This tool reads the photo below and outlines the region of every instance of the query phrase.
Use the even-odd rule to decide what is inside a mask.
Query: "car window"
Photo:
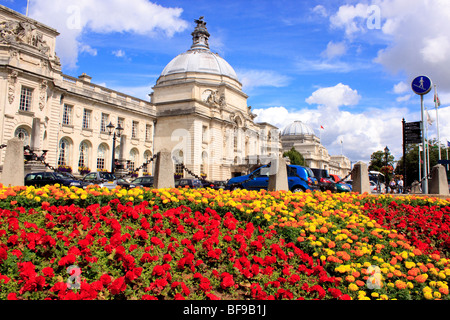
[[[35,180],[36,178],[36,174],[30,174],[26,176],[26,180],[29,181]]]
[[[96,173],[91,173],[87,175],[86,175],[84,179],[88,181],[95,180],[96,178]]]
[[[305,168],[307,172],[309,177],[315,178],[315,174],[314,173],[309,167],[305,167]]]
[[[55,172],[54,175],[56,178],[61,179],[70,179],[69,177],[64,175],[60,173]]]
[[[137,178],[131,183],[141,183],[142,182],[142,178]]]
[[[105,172],[100,172],[100,176],[102,179],[111,180],[116,180],[115,176],[111,173]]]

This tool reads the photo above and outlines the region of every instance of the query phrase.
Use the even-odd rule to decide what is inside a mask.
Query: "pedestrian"
[[[398,193],[403,193],[403,179],[401,179],[403,178],[399,179],[397,184],[398,186]]]
[[[395,193],[396,183],[394,179],[395,178],[392,178],[389,185],[390,189],[390,193]]]

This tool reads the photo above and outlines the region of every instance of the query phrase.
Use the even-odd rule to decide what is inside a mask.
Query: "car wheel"
[[[299,186],[294,186],[296,187],[293,187],[291,191],[294,193],[299,192],[305,192],[305,189],[304,188]]]

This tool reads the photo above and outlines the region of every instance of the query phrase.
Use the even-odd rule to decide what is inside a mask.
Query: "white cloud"
[[[321,88],[317,90],[305,101],[309,104],[315,104],[322,105],[327,107],[334,108],[341,106],[350,106],[358,104],[361,98],[357,91],[352,89],[347,85],[340,83],[337,86],[331,87]]]
[[[328,15],[326,8],[322,5],[319,5],[315,6],[312,10],[312,12],[318,14],[318,15],[323,17],[327,17]]]
[[[406,83],[402,81],[395,85],[394,86],[394,93],[398,94],[402,94],[408,91],[410,88]]]
[[[260,87],[283,87],[289,84],[290,78],[287,76],[278,73],[274,71],[266,70],[236,70],[239,79],[243,86],[244,90],[248,90],[249,88]]]
[[[421,74],[426,74],[445,91],[450,92],[450,69],[445,66],[450,65],[450,34],[447,27],[450,16],[450,1],[446,0],[372,0],[372,6],[362,3],[354,5],[342,5],[335,14],[330,17],[330,27],[344,30],[345,38],[351,41],[359,36],[358,40],[369,42],[376,38],[386,46],[378,52],[374,61],[382,65],[389,71],[395,74],[400,73],[404,74],[408,81]],[[370,7],[378,9],[380,26],[375,30],[370,30]],[[368,38],[369,31],[375,31],[369,34],[372,36]]]
[[[367,19],[369,15],[369,6],[366,4],[359,3],[356,5],[344,5],[339,8],[337,13],[330,17],[331,26],[334,28],[341,28],[345,29],[346,35],[350,37],[356,33],[365,31],[367,27]]]
[[[126,56],[125,51],[124,51],[121,49],[117,50],[115,50],[111,53],[115,56],[119,58],[122,58]]]
[[[343,42],[338,42],[336,43],[332,41],[331,40],[328,44],[326,49],[321,55],[326,58],[331,59],[344,55],[347,51],[347,47],[345,43]]]
[[[160,5],[144,0],[98,0],[94,1],[88,0],[55,1],[50,0],[35,0],[30,3],[29,16],[56,29],[61,33],[58,38],[56,50],[64,65],[71,69],[76,68],[78,54],[82,48],[88,44],[82,42],[82,35],[87,31],[99,33],[128,32],[142,35],[153,36],[160,32],[170,37],[177,32],[183,31],[188,26],[187,22],[179,18],[182,12],[182,8],[166,8]]]
[[[97,56],[97,50],[88,45],[84,44],[82,46],[81,44],[79,49],[80,53],[86,52],[87,53],[93,56]]]
[[[397,102],[405,102],[410,100],[412,96],[411,94],[407,94],[397,98],[396,99]]]
[[[296,120],[302,121],[308,124],[314,129],[317,136],[321,138],[321,142],[328,150],[331,155],[341,154],[341,139],[343,142],[343,153],[353,161],[362,161],[369,163],[371,154],[379,150],[383,150],[387,143],[397,160],[402,156],[402,149],[401,132],[402,128],[401,118],[405,117],[412,120],[418,115],[409,113],[406,108],[377,109],[377,108],[366,109],[362,112],[354,112],[344,111],[339,108],[345,106],[361,104],[361,97],[357,91],[346,85],[340,84],[333,87],[321,88],[312,93],[306,102],[317,105],[312,108],[300,107],[295,110],[289,110],[283,107],[275,107],[264,109],[256,109],[252,111],[257,115],[256,121],[269,122],[277,126],[282,130],[286,126]],[[322,125],[325,130],[318,130]]]

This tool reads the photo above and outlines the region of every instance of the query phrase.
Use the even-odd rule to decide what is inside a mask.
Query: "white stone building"
[[[316,136],[314,130],[307,124],[300,121],[295,121],[284,128],[281,134],[281,140],[283,153],[290,150],[294,147],[297,151],[301,153],[305,160],[307,166],[311,168],[326,169],[332,174],[338,175],[342,178],[347,176],[351,169],[351,162],[345,155],[329,155],[328,151],[321,143],[320,138]]]
[[[247,105],[247,96],[242,90],[242,85],[232,67],[217,54],[210,51],[208,42],[209,34],[203,19],[196,20],[197,25],[193,33],[193,43],[190,49],[174,58],[163,70],[154,87],[149,102],[91,83],[91,77],[84,73],[77,78],[62,73],[59,59],[55,52],[55,45],[58,34],[57,30],[0,5],[0,144],[6,144],[8,140],[16,136],[24,140],[25,146],[33,140],[36,153],[47,150],[46,162],[55,167],[61,165],[70,166],[76,175],[80,166],[92,170],[110,170],[113,162],[113,139],[106,126],[120,124],[123,129],[122,138],[116,140],[114,158],[120,160],[119,150],[122,149],[123,157],[129,170],[137,168],[162,149],[169,149],[175,158],[197,175],[203,173],[211,180],[224,180],[236,175],[245,174],[254,163],[267,163],[270,156],[278,156],[282,153],[278,129],[270,124],[253,122],[256,116]],[[38,134],[35,139],[31,139],[33,119],[39,119]],[[140,174],[151,174],[152,168],[141,168]],[[0,149],[0,158],[2,164],[6,152]],[[186,175],[178,164],[175,169]]]

